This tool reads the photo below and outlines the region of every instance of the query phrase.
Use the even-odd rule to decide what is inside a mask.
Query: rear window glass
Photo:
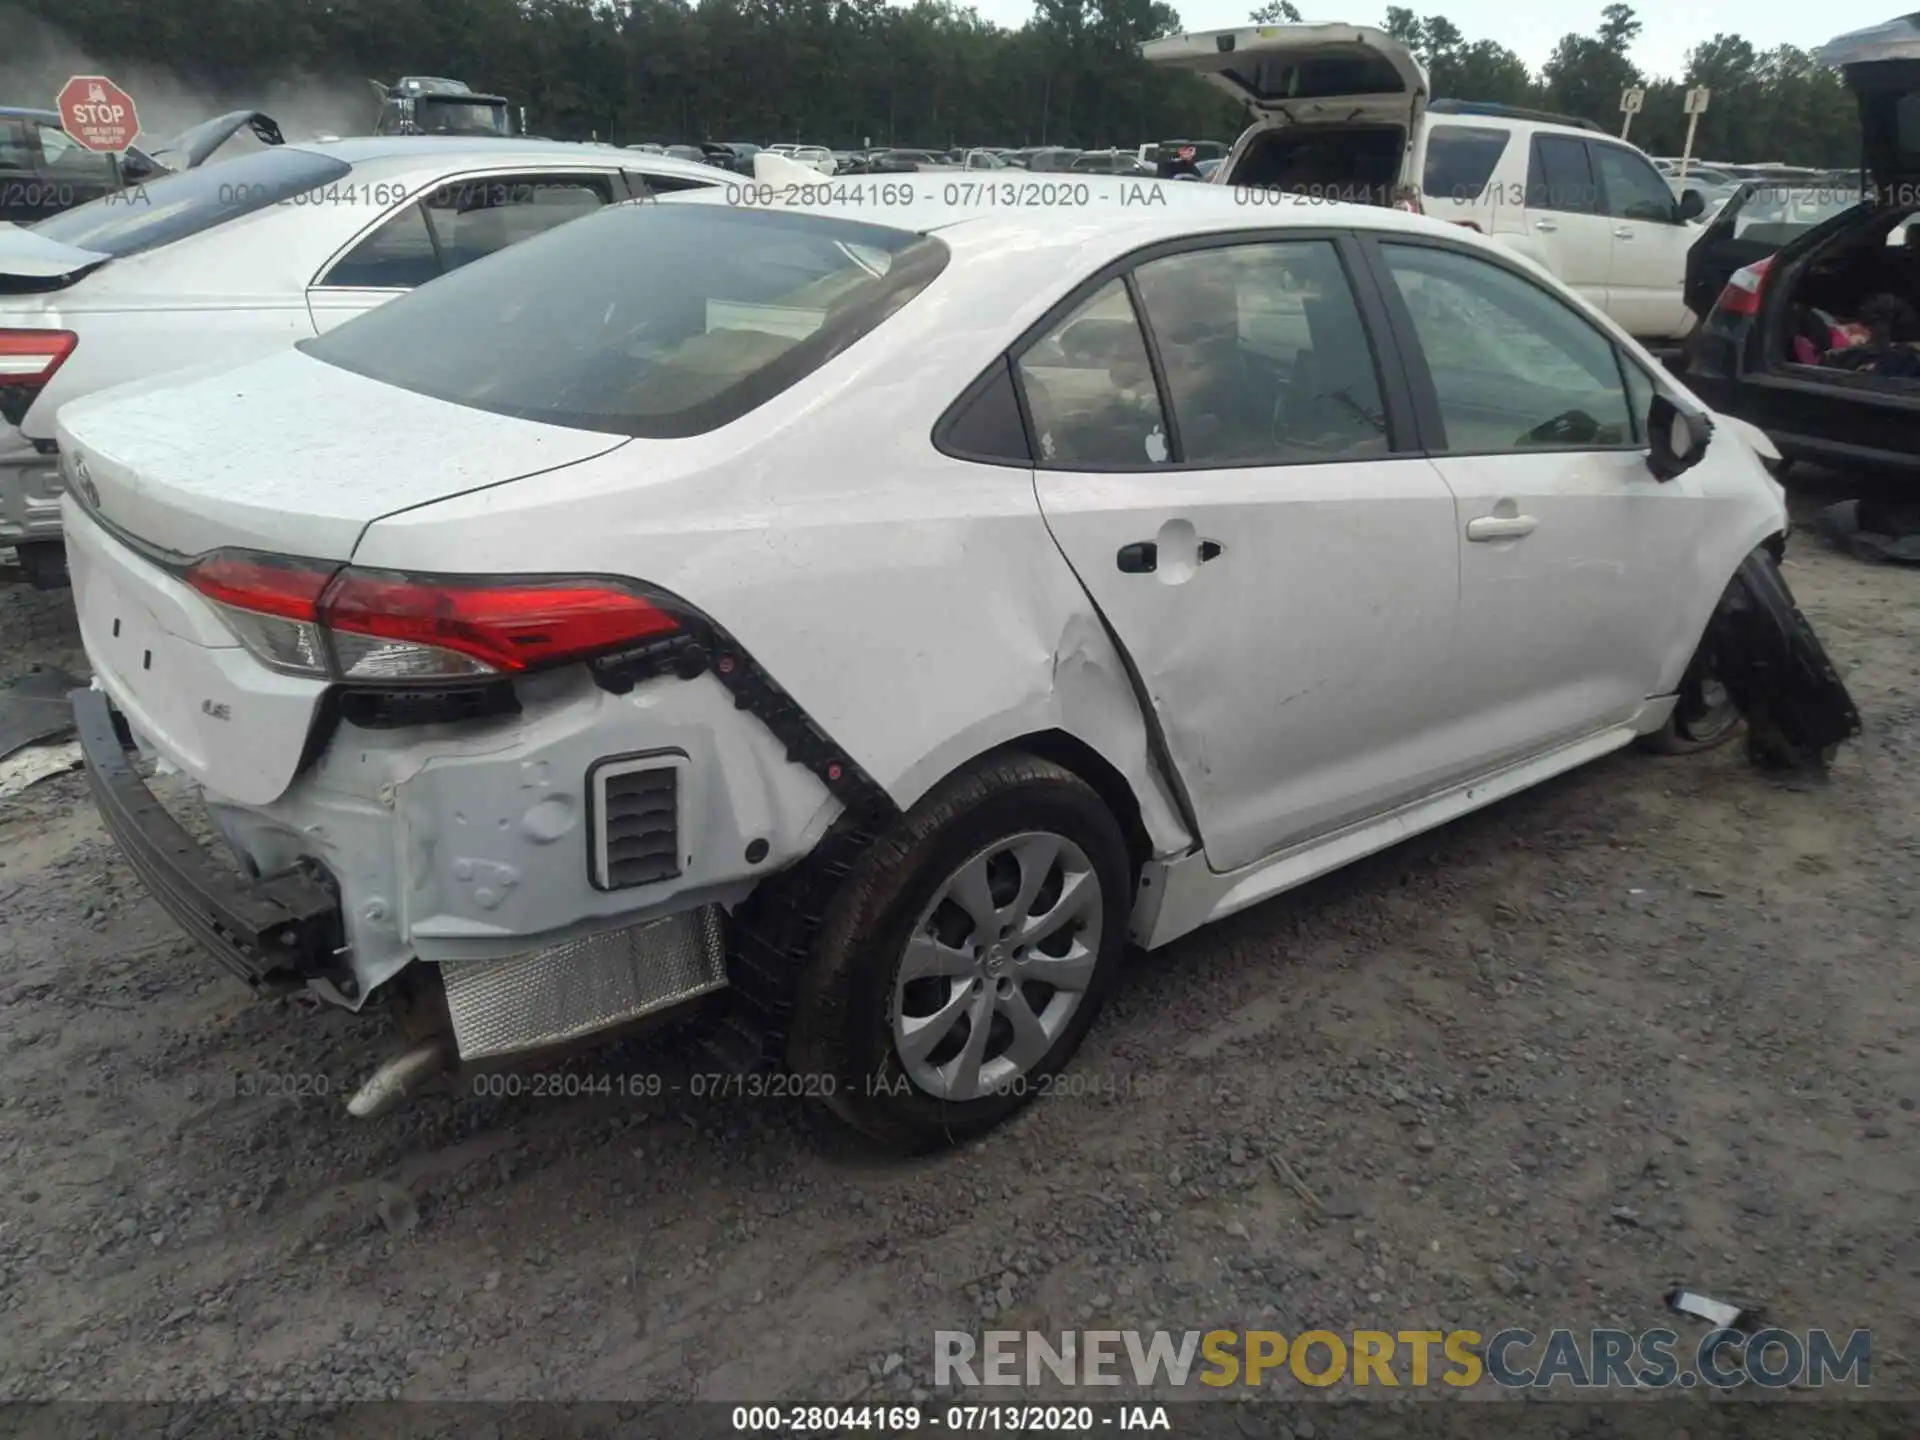
[[[305,150],[277,147],[147,181],[43,220],[33,229],[48,239],[116,257],[132,255],[183,239],[345,178],[352,169],[346,162]]]
[[[1427,197],[1465,202],[1479,199],[1508,143],[1510,131],[1490,128],[1443,125],[1432,127],[1429,134],[1421,188]]]
[[[695,435],[729,423],[791,386],[862,337],[921,291],[944,268],[949,252],[941,241],[891,227],[790,212],[669,201],[625,204],[551,230],[375,309],[298,348],[315,358],[396,387],[474,408],[569,427],[653,438]]]

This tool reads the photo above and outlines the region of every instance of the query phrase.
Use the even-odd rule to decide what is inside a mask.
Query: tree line
[[[1162,0],[1036,0],[1032,17],[1016,30],[992,24],[950,0],[622,0],[12,0],[103,68],[122,58],[228,95],[297,77],[351,87],[417,72],[452,76],[525,106],[535,133],[576,139],[801,141],[837,145],[1059,144],[1098,148],[1172,137],[1232,139],[1244,121],[1232,101],[1192,76],[1158,70],[1137,58],[1138,43],[1181,30],[1179,14]],[[1762,50],[1737,35],[1717,35],[1694,48],[1680,77],[1647,77],[1628,58],[1641,26],[1630,6],[1611,4],[1591,34],[1567,33],[1538,73],[1495,40],[1469,40],[1447,18],[1391,6],[1380,23],[1428,65],[1436,96],[1534,106],[1591,119],[1617,134],[1621,90],[1644,84],[1647,98],[1629,137],[1654,154],[1678,154],[1684,138],[1683,91],[1696,84],[1714,91],[1694,146],[1697,157],[1828,165],[1859,163],[1853,103],[1837,77],[1791,46]],[[1265,23],[1300,19],[1291,0],[1267,0],[1249,19]],[[0,103],[50,103],[50,98],[0,94]]]

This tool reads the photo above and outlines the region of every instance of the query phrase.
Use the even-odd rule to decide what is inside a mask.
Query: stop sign
[[[107,77],[95,75],[76,75],[63,86],[56,102],[64,130],[78,142],[90,150],[106,152],[125,151],[140,130],[132,98]]]

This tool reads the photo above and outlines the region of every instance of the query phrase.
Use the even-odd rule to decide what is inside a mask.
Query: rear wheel
[[[833,901],[798,997],[788,1061],[845,1121],[893,1148],[919,1152],[977,1135],[1013,1115],[1065,1065],[1092,1024],[1117,966],[1129,917],[1132,869],[1119,825],[1095,792],[1070,771],[1032,756],[1008,754],[990,758],[938,788],[880,841]]]

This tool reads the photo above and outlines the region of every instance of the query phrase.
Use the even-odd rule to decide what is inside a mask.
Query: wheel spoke
[[[1023,1072],[1038,1064],[1050,1047],[1051,1039],[1021,991],[1016,987],[1011,993],[997,999],[997,1008],[1010,1022],[1013,1032],[1012,1041],[1003,1056]]]
[[[948,1000],[933,1015],[925,1017],[900,1017],[897,1028],[897,1046],[902,1060],[909,1064],[922,1063],[952,1029],[961,1014],[967,1010],[970,997],[970,986],[957,984]]]
[[[950,880],[946,895],[963,908],[973,921],[979,940],[990,940],[997,937],[999,913],[992,899],[987,866],[989,857],[984,854],[971,861]]]
[[[1015,900],[1004,913],[1005,919],[1017,928],[1023,925],[1038,895],[1060,856],[1061,843],[1058,837],[1050,835],[1035,835],[1020,841],[1011,849],[1021,871],[1020,889]]]
[[[1097,958],[1095,952],[1076,939],[1064,956],[1054,956],[1038,951],[1028,953],[1022,974],[1024,979],[1038,982],[1072,993],[1083,993],[1090,982]]]
[[[943,943],[931,935],[921,934],[909,941],[901,966],[900,979],[903,983],[922,979],[971,975],[975,963],[970,955]]]
[[[1068,871],[1058,900],[1051,909],[1039,916],[1025,917],[1017,936],[1019,943],[1031,947],[1057,932],[1062,926],[1078,918],[1094,919],[1082,913],[1099,902],[1099,884],[1090,871]]]
[[[980,1095],[980,1078],[994,1005],[994,996],[990,989],[972,997],[968,1013],[971,1030],[960,1054],[942,1068],[948,1083],[948,1097],[955,1100],[972,1100]]]

